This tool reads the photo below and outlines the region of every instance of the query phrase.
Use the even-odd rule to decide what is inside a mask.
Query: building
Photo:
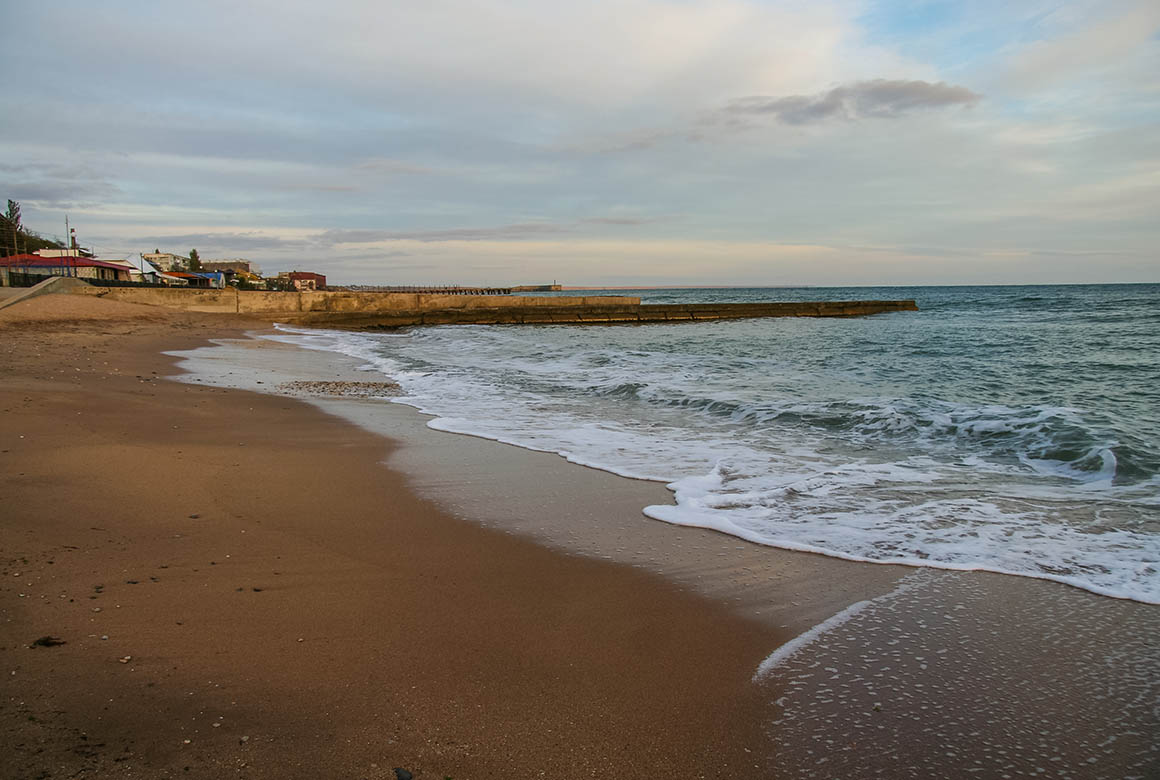
[[[177,269],[182,269],[186,268],[189,262],[189,258],[168,253],[155,252],[142,254],[142,259],[152,265],[160,271],[167,272]]]
[[[199,271],[194,274],[208,280],[210,288],[218,289],[222,289],[226,286],[227,276],[226,272],[210,271]]]
[[[123,265],[77,256],[44,257],[33,254],[22,254],[0,258],[0,267],[5,268],[6,274],[23,274],[27,276],[65,276],[86,279],[114,281],[131,281],[130,271]]]
[[[170,287],[189,287],[189,281],[185,274],[178,272],[159,272],[157,275],[160,283]]]
[[[145,263],[141,263],[140,267],[128,260],[117,259],[104,261],[122,267],[129,273],[129,277],[132,282],[142,284],[160,284],[160,278],[158,272],[151,266]]]
[[[296,289],[300,291],[309,290],[324,290],[326,287],[326,276],[310,272],[304,272],[294,271],[286,274],[285,275],[293,284]],[[283,274],[279,274],[280,278]]]
[[[63,249],[41,248],[33,253],[41,257],[50,258],[71,257],[76,256],[86,258],[93,258],[93,253],[89,250],[80,248],[70,249]]]
[[[202,271],[243,273],[258,275],[259,271],[257,265],[246,260],[238,258],[230,260],[220,260],[202,261],[200,264]]]
[[[224,276],[219,273],[204,273],[177,271],[170,271],[163,274],[168,280],[182,280],[184,284],[178,283],[182,286],[207,289],[212,288],[220,288],[224,286]]]

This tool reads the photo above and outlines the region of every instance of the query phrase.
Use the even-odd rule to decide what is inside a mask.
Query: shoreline
[[[554,453],[428,426],[434,417],[409,405],[381,400],[318,395],[301,400],[396,443],[385,465],[406,475],[410,488],[459,518],[532,539],[555,550],[640,568],[710,598],[746,619],[756,619],[781,632],[801,633],[855,601],[888,593],[912,567],[887,564],[855,564],[829,556],[757,545],[715,529],[681,526],[650,518],[641,511],[649,505],[674,503],[674,495],[662,482],[632,478],[568,461]],[[385,380],[378,372],[362,370],[356,358],[247,335],[242,339],[216,340],[214,346],[169,354],[182,359],[180,381],[278,394],[278,385],[295,380],[352,382]]]
[[[174,515],[165,528],[197,534],[213,568],[199,558],[199,578],[244,565],[220,557],[246,531],[246,542],[286,546],[305,563],[291,589],[254,548],[247,552],[255,592],[221,587],[218,599],[280,595],[288,601],[270,615],[196,604],[205,584],[185,570],[184,594],[200,618],[229,632],[258,632],[244,652],[201,636],[191,647],[148,619],[134,626],[182,661],[169,679],[152,680],[166,689],[188,689],[200,702],[208,679],[261,702],[251,721],[267,719],[275,701],[293,701],[267,743],[252,737],[223,763],[221,740],[197,756],[201,767],[244,769],[245,776],[310,776],[310,767],[286,762],[277,744],[309,744],[327,777],[338,765],[354,776],[390,777],[394,765],[415,771],[417,777],[588,776],[589,770],[620,775],[811,777],[823,767],[844,777],[869,777],[877,770],[915,777],[999,776],[1051,766],[1059,777],[1141,777],[1160,766],[1160,715],[1148,707],[1160,692],[1160,650],[1147,639],[1160,630],[1160,610],[1020,577],[892,567],[756,546],[707,529],[677,527],[641,516],[639,498],[655,504],[658,485],[570,464],[557,456],[426,428],[426,416],[400,404],[341,399],[299,399],[208,386],[104,375],[132,390],[193,402],[198,425],[210,425],[194,449],[170,432],[152,443],[170,462],[187,468],[193,453],[212,453],[224,463],[259,451],[296,477],[281,487],[229,475],[233,489],[214,523],[172,510],[194,493],[180,483],[150,500]],[[236,371],[255,383],[264,371],[310,380],[339,378],[351,363],[332,367],[325,354],[246,338],[242,331],[199,316],[155,312],[155,339],[134,349],[139,366],[173,360],[148,351],[199,347],[215,337],[228,345],[197,350],[199,356],[218,354],[223,372]],[[140,566],[147,543],[173,547],[144,521],[131,526],[135,542],[119,551],[92,549],[109,570]],[[29,650],[22,634],[3,651],[9,657],[40,662],[76,652],[105,649],[100,639],[84,635],[66,646]],[[267,638],[295,628],[295,614],[312,603],[309,621],[347,634],[270,647]],[[40,346],[38,388],[54,388],[66,379],[45,351],[93,338],[65,330]],[[404,682],[366,673],[384,661],[362,645],[369,637],[406,660]],[[152,770],[174,768],[188,745],[131,753]],[[367,615],[381,613],[383,597],[409,606],[408,623],[368,626]],[[25,528],[94,493],[46,497]],[[433,605],[451,605],[474,629],[464,643],[447,616],[431,614]],[[74,695],[85,691],[86,656],[78,652],[66,667]],[[42,696],[58,690],[56,668],[30,669]],[[139,594],[113,577],[92,604]],[[232,714],[216,731],[203,723],[209,709],[179,714],[201,719],[195,744],[234,725]],[[317,528],[310,518],[357,506],[338,527]],[[16,712],[48,720],[56,734],[78,713]],[[125,666],[103,657],[110,699],[125,694],[112,685]],[[33,610],[12,609],[12,580],[0,580],[8,620]],[[383,715],[374,693],[388,690],[403,709]],[[346,488],[318,496],[308,489],[328,475]],[[39,583],[57,582],[63,560],[39,567]],[[55,614],[70,614],[44,589],[31,594]],[[4,551],[33,543],[4,525]],[[6,722],[11,743],[42,726]],[[269,663],[277,674],[239,676],[239,666]],[[143,437],[128,421],[102,447],[124,446],[116,436]],[[149,729],[187,725],[181,716],[146,724]],[[284,669],[309,650],[309,672]],[[589,674],[577,677],[570,654],[579,652]],[[460,713],[466,697],[486,723]],[[497,554],[499,571],[480,560],[483,549]],[[61,443],[76,448],[75,431],[61,430]],[[462,740],[489,728],[492,741]],[[437,733],[440,748],[413,737]],[[229,344],[246,358],[231,365]],[[310,716],[325,713],[325,734]],[[57,738],[57,753],[67,754],[68,740]],[[499,631],[511,619],[523,632]],[[338,697],[314,673],[341,688]]]
[[[370,430],[387,431],[400,443],[388,463],[406,474],[414,488],[459,516],[566,552],[641,568],[786,635],[754,671],[753,684],[764,688],[777,777],[812,777],[817,760],[844,777],[870,777],[876,771],[913,773],[923,777],[957,777],[946,747],[960,760],[979,750],[972,773],[1030,772],[1042,765],[1083,767],[1064,777],[1130,777],[1142,767],[1160,767],[1160,756],[1144,735],[1160,732],[1158,714],[1139,704],[1151,693],[1160,698],[1160,648],[1149,647],[1145,638],[1160,627],[1160,611],[1154,605],[1103,596],[1065,584],[1014,575],[852,561],[752,544],[717,531],[669,524],[644,517],[642,507],[674,500],[663,484],[631,479],[566,461],[557,455],[427,426],[431,416],[403,404],[361,399],[317,399],[313,402]],[[263,369],[254,353],[269,354],[274,365],[296,375],[313,371],[354,379],[384,379],[375,372],[359,371],[359,360],[264,340],[223,345],[197,354],[216,354],[228,365],[232,347],[240,347],[252,380]],[[994,718],[995,700],[1006,700],[1016,691],[1019,705]],[[834,670],[831,684],[815,679],[818,667]],[[838,747],[838,736],[861,733],[863,738]],[[817,755],[818,740],[834,746],[833,755]],[[971,717],[960,714],[961,702],[973,702]],[[1094,647],[1116,661],[1095,661]]]
[[[753,667],[776,639],[769,630],[642,571],[567,555],[454,517],[408,491],[402,477],[379,463],[391,448],[385,440],[292,399],[162,381],[173,361],[158,353],[240,333],[219,319],[150,311],[91,319],[10,325],[15,306],[3,318],[10,370],[0,382],[8,418],[4,475],[3,578],[0,595],[6,627],[5,743],[14,746],[0,762],[5,777],[81,772],[105,776],[191,776],[300,777],[392,777],[399,766],[419,777],[575,777],[609,773],[625,777],[744,775],[764,760],[761,695],[748,683]],[[30,647],[41,636],[59,637],[66,645]]]

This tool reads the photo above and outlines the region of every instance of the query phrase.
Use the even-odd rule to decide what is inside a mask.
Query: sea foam
[[[1017,386],[1002,378],[1020,368],[1017,360],[1041,359],[1010,334],[989,329],[994,318],[978,319],[982,333],[966,344],[961,316],[923,321],[921,313],[851,321],[764,320],[624,328],[455,326],[375,334],[283,328],[276,339],[351,355],[400,384],[404,395],[395,399],[434,416],[431,427],[559,454],[575,463],[669,485],[676,504],[644,507],[646,516],[674,524],[710,528],[761,544],[861,561],[1007,573],[1056,581],[1110,596],[1160,604],[1160,456],[1145,413],[1045,379],[1047,368]],[[1126,393],[1142,380],[1127,370],[1116,378]]]

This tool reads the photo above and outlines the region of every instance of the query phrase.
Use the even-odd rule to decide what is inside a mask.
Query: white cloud
[[[1120,2],[1102,3],[1088,13],[1064,17],[1060,22],[1061,30],[1050,36],[1021,48],[1012,55],[1004,74],[1004,81],[1017,88],[1032,89],[1055,85],[1078,76],[1089,76],[1103,68],[1119,66],[1132,50],[1144,45],[1157,46],[1154,38],[1160,29],[1160,4],[1152,0],[1136,0],[1128,3]]]
[[[339,0],[325,4],[295,0],[144,5],[127,0],[14,4],[0,58],[16,74],[0,98],[0,154],[13,198],[29,197],[26,222],[63,223],[63,204],[87,232],[118,248],[165,237],[227,248],[231,241],[271,268],[317,261],[329,272],[423,281],[526,281],[532,275],[597,282],[596,274],[705,281],[719,268],[737,282],[800,282],[902,280],[906,272],[964,279],[967,272],[930,261],[947,256],[999,273],[979,257],[1003,258],[1053,278],[1044,253],[1079,252],[1143,259],[1159,240],[1154,218],[1160,199],[1150,177],[1160,156],[1157,108],[1155,2],[983,3],[977,31],[946,37],[952,44],[1003,26],[1002,40],[1031,41],[961,66],[974,48],[920,62],[900,51],[936,51],[932,46],[890,48],[909,28],[872,41],[862,26],[862,0],[604,0],[559,4],[535,0]],[[54,53],[30,68],[21,50],[51,47]],[[730,105],[737,125],[722,133],[719,121]],[[34,31],[26,41],[10,41],[13,29]],[[404,255],[407,267],[374,261]]]

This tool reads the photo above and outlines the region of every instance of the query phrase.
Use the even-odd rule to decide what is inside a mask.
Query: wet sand
[[[3,520],[0,524],[3,693],[1,775],[5,777],[393,777],[398,766],[420,777],[713,777],[766,773],[761,692],[749,683],[753,668],[780,636],[646,572],[556,551],[452,516],[406,488],[403,477],[380,464],[392,451],[387,441],[294,399],[164,381],[172,362],[158,353],[240,333],[234,320],[46,296],[0,312],[5,372],[0,379]],[[36,648],[34,640],[50,635],[66,644]]]

